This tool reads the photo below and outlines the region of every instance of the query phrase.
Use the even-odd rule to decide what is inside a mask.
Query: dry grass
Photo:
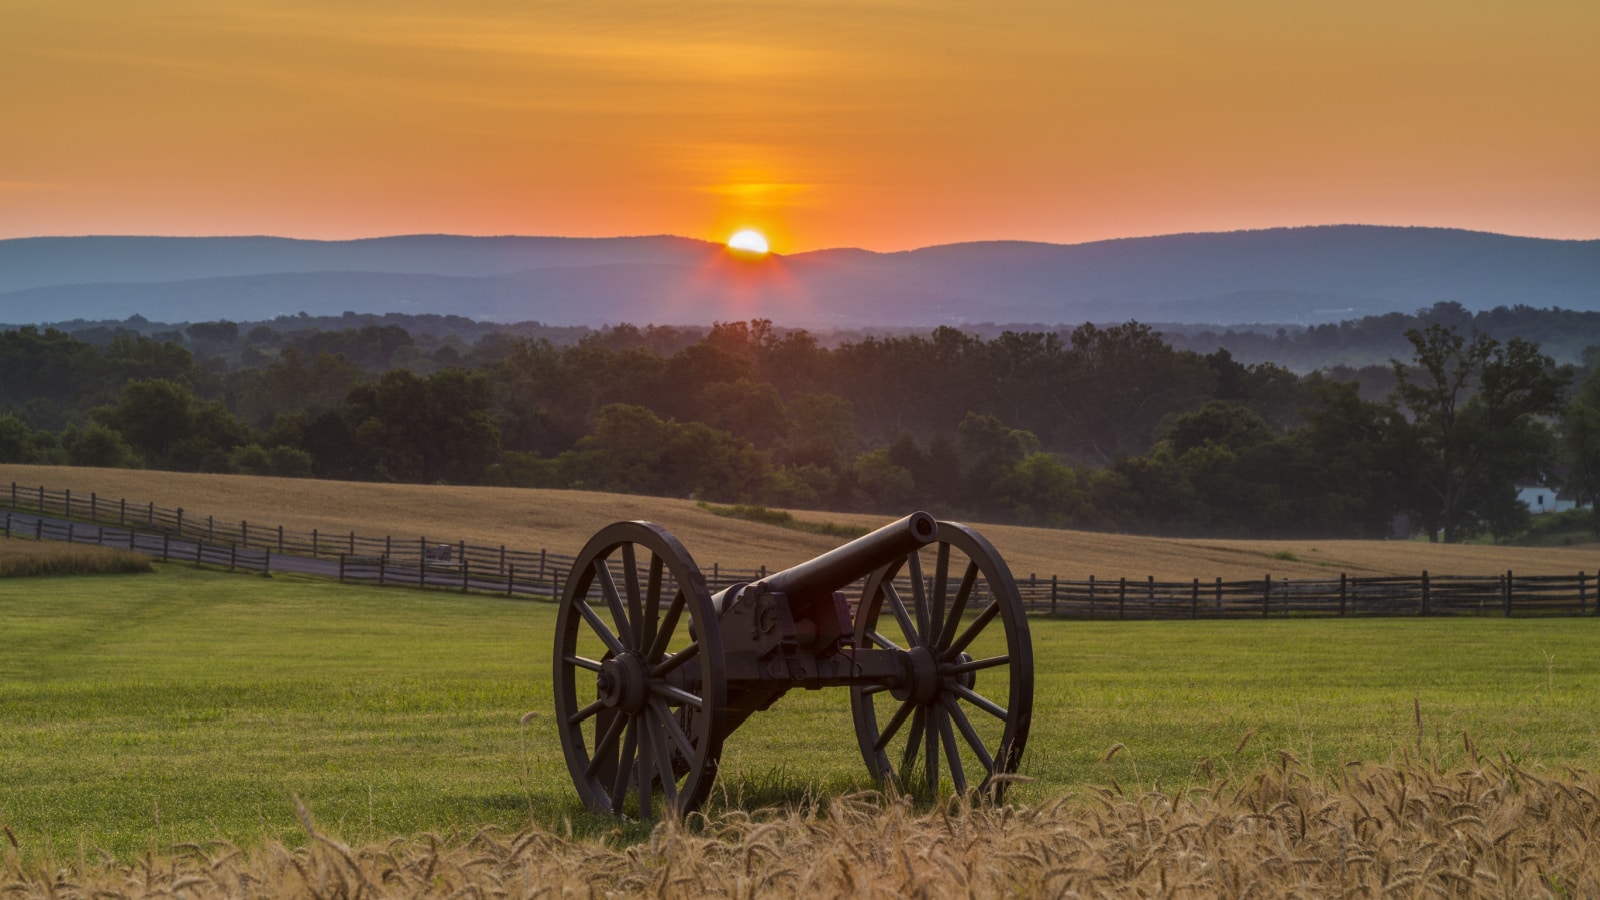
[[[355,483],[125,470],[0,465],[0,483],[71,489],[75,495],[133,499],[183,507],[193,514],[297,529],[456,540],[485,545],[575,553],[599,527],[620,519],[647,518],[671,528],[700,563],[742,567],[791,565],[836,546],[838,539],[717,516],[687,500],[573,491]],[[1055,574],[1070,579],[1156,576],[1160,580],[1223,579],[1322,578],[1345,572],[1354,575],[1414,575],[1423,570],[1452,574],[1571,574],[1593,567],[1600,558],[1596,545],[1561,548],[1522,548],[1373,541],[1248,541],[1154,538],[985,524],[981,529],[1001,551],[1018,577]],[[799,519],[876,527],[886,519],[878,515],[793,511]]]
[[[148,558],[140,554],[100,547],[14,539],[0,539],[0,578],[51,575],[105,574],[151,572],[152,568]]]
[[[25,865],[13,840],[0,873],[0,895],[8,898],[277,897],[651,896],[678,897],[1176,896],[1517,897],[1595,896],[1600,888],[1600,779],[1583,772],[1557,778],[1533,774],[1504,759],[1447,774],[1422,765],[1348,768],[1342,775],[1318,778],[1285,752],[1279,765],[1236,783],[1226,776],[1186,791],[1103,789],[1034,808],[949,806],[920,814],[908,803],[862,794],[784,811],[728,813],[687,826],[661,824],[643,844],[626,845],[614,839],[577,841],[537,828],[504,838],[486,830],[473,835],[422,836],[354,849],[320,830],[303,808],[298,809],[309,839],[301,849],[186,845],[125,866],[79,851],[76,861]]]

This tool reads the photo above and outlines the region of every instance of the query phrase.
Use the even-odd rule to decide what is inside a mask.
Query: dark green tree
[[[1481,333],[1468,339],[1448,325],[1436,323],[1406,332],[1415,352],[1412,363],[1393,362],[1397,380],[1394,399],[1409,415],[1408,433],[1402,441],[1400,484],[1410,488],[1408,500],[1432,540],[1457,541],[1479,529],[1488,510],[1504,506],[1517,478],[1534,475],[1554,459],[1553,433],[1543,420],[1560,411],[1571,370],[1558,365],[1531,343],[1514,338],[1503,344]]]

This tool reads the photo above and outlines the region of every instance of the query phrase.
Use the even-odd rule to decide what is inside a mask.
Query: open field
[[[473,596],[345,586],[311,579],[231,575],[172,564],[151,575],[9,579],[0,583],[0,772],[0,819],[30,854],[63,857],[102,847],[125,859],[145,849],[221,838],[251,846],[306,840],[291,798],[298,795],[323,827],[355,843],[492,825],[510,834],[534,822],[557,831],[568,818],[580,834],[606,834],[615,826],[579,809],[550,716],[549,662],[554,606]],[[1541,778],[1569,766],[1600,769],[1600,620],[1407,619],[1216,622],[1033,622],[1038,684],[1033,733],[1013,800],[1036,807],[1067,793],[1091,798],[1090,785],[1117,785],[1129,795],[1269,768],[1288,749],[1318,778],[1337,777],[1349,761],[1389,762],[1417,753],[1447,769],[1469,764],[1468,738],[1491,759],[1500,749]],[[741,809],[869,788],[842,690],[792,694],[728,739],[720,784]]]
[[[124,497],[225,519],[295,529],[454,540],[485,545],[575,553],[599,527],[620,519],[645,518],[664,524],[680,538],[699,563],[746,568],[788,566],[836,546],[838,539],[713,515],[687,500],[573,491],[356,483],[108,469],[0,465],[0,483],[68,489],[78,496]],[[1155,576],[1159,580],[1293,578],[1418,574],[1489,575],[1513,570],[1522,575],[1568,574],[1600,568],[1600,544],[1555,548],[1524,548],[1375,541],[1244,541],[1154,538],[985,524],[981,530],[998,547],[1018,577],[1058,575],[1069,579]],[[875,515],[795,511],[799,518],[876,527],[888,517]]]

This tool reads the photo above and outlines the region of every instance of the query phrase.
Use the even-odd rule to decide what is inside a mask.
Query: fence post
[[[8,511],[5,518],[4,536],[7,540],[11,538],[11,522],[12,514]]]
[[[1272,578],[1270,574],[1266,574],[1264,582],[1263,601],[1262,613],[1264,617],[1269,617],[1270,613],[1270,598],[1272,582]]]
[[[262,571],[264,575],[270,574],[271,566],[271,550],[270,547],[265,551]]]
[[[469,562],[464,556],[461,561],[462,582],[461,593],[467,593],[469,584]]]
[[[1421,611],[1420,615],[1425,616],[1429,615],[1430,597],[1430,583],[1428,571],[1423,569],[1421,577]]]
[[[1051,615],[1055,615],[1057,611],[1058,591],[1058,576],[1052,573],[1051,582]]]
[[[179,507],[176,511],[177,534],[181,537],[183,533],[183,509]]]
[[[154,508],[153,501],[147,503],[147,528],[154,529],[154,521],[153,510]]]
[[[713,575],[711,584],[714,586],[720,584],[719,563],[715,562],[713,564]]]
[[[198,569],[203,564],[203,553],[204,541],[197,539],[196,544],[196,550],[195,563]]]
[[[766,565],[762,564],[759,570],[760,573],[759,578],[763,580],[766,576]]]
[[[419,569],[424,565],[426,558],[426,541],[425,536],[419,536]]]
[[[104,530],[103,526],[97,526],[96,531],[96,544],[102,546],[104,545]]]
[[[284,526],[279,525],[277,529],[277,549],[280,554],[284,553]]]
[[[237,554],[237,548],[231,545],[230,546],[230,554],[229,571],[232,572],[236,570]]]
[[[339,556],[338,582],[342,584],[345,580],[346,558],[346,554],[342,553]]]
[[[63,514],[65,518],[70,518],[72,514],[72,499],[70,489],[64,490],[64,510]]]
[[[122,497],[119,501],[119,517],[118,522],[119,526],[125,526],[126,504],[126,499]]]
[[[1148,576],[1147,599],[1148,608],[1153,614],[1155,598],[1155,580],[1153,574]]]
[[[214,530],[214,516],[208,515],[207,520],[208,524],[207,529],[207,540],[215,541]]]
[[[356,552],[355,546],[356,544],[356,536],[354,531],[351,531],[349,539],[349,553],[354,556]]]
[[[67,524],[67,543],[71,544],[75,542],[75,534],[74,523],[69,521]]]
[[[1199,580],[1196,576],[1193,580],[1191,599],[1191,619],[1198,619],[1199,584]]]
[[[1095,613],[1096,595],[1096,583],[1095,576],[1091,574],[1088,581],[1089,611],[1089,617],[1092,619]]]
[[[247,521],[241,519],[241,527],[240,531],[241,535],[241,544],[248,549],[248,528]]]
[[[1222,580],[1220,576],[1215,576],[1215,607],[1218,614],[1221,615],[1223,607]]]
[[[392,553],[392,535],[385,535],[385,549],[384,554],[385,558],[389,557]]]
[[[95,521],[97,518],[97,492],[91,492],[90,513],[89,517],[91,521]]]
[[[1126,586],[1126,577],[1122,576],[1119,581],[1118,606],[1118,620],[1123,619],[1125,612]]]
[[[130,527],[128,530],[129,552],[136,550],[136,531]]]
[[[42,484],[38,489],[38,508],[42,514],[45,510],[45,489]]]
[[[498,573],[504,573],[506,566],[506,549],[504,544],[500,545],[499,562],[497,570]]]
[[[465,544],[464,538],[458,541],[458,557],[464,562],[466,561]]]
[[[1513,572],[1508,569],[1505,576],[1504,593],[1504,616],[1509,618],[1512,614],[1512,590]]]
[[[1586,577],[1584,572],[1580,571],[1578,575],[1579,591],[1579,616],[1583,615],[1586,611],[1587,607],[1586,590]]]
[[[170,535],[163,533],[162,538],[162,557],[164,563],[170,560]]]
[[[378,567],[378,584],[381,588],[385,585],[386,575],[386,556],[379,558]]]
[[[514,563],[507,567],[507,581],[506,596],[509,598],[513,596],[515,573],[515,567]]]
[[[312,556],[315,557],[319,556],[319,534],[318,529],[312,529]]]
[[[42,540],[42,533],[43,519],[42,516],[35,519],[35,540],[38,541]]]

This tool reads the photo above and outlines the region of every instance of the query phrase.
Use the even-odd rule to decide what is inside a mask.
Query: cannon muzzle
[[[780,593],[788,596],[792,605],[805,605],[818,598],[828,597],[857,580],[915,551],[934,540],[938,533],[938,523],[931,514],[918,511],[813,559],[773,574],[751,585],[750,589],[765,593]]]

